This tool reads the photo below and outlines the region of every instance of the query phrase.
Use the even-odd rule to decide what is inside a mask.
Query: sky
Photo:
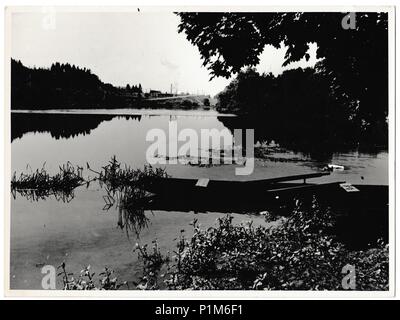
[[[119,86],[141,84],[144,90],[152,89],[170,92],[171,85],[179,92],[189,92],[195,94],[209,94],[214,95],[223,90],[230,80],[223,78],[216,78],[210,81],[209,71],[204,67],[198,49],[185,38],[185,34],[177,32],[179,17],[170,12],[136,12],[56,12],[47,8],[46,10],[32,12],[13,12],[11,23],[11,57],[30,67],[49,67],[55,62],[75,64],[77,66],[89,68],[104,82]],[[258,72],[271,72],[277,75],[287,68],[313,66],[316,62],[315,45],[310,48],[311,59],[307,62],[301,61],[282,68],[285,50],[266,46],[257,67]]]

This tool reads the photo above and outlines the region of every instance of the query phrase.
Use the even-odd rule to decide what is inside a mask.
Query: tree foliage
[[[309,44],[317,43],[317,58],[322,59],[316,67],[330,82],[337,100],[348,99],[350,106],[356,110],[359,122],[366,128],[386,121],[388,97],[388,13],[365,12],[356,14],[356,29],[344,29],[341,24],[346,13],[306,13],[302,12],[252,13],[232,13],[226,12],[210,13],[183,12],[178,14],[181,20],[178,30],[185,33],[188,40],[198,48],[203,59],[203,65],[208,67],[212,78],[216,76],[230,77],[241,70],[244,66],[255,66],[260,62],[259,57],[267,44],[279,48],[285,48],[286,52],[283,67],[303,58],[309,59]]]
[[[333,94],[330,81],[323,73],[317,72],[311,68],[287,70],[277,76],[271,74],[260,74],[253,69],[249,68],[239,73],[224,90],[218,94],[217,110],[221,112],[236,113],[242,116],[231,118],[220,118],[224,125],[232,130],[236,128],[255,128],[255,140],[262,142],[274,141],[279,143],[282,147],[322,156],[325,152],[329,154],[335,151],[346,151],[361,146],[372,151],[374,146],[387,146],[387,122],[377,122],[366,131],[359,122],[356,110],[347,99],[340,100]]]

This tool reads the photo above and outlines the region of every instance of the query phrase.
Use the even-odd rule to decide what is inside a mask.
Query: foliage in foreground
[[[138,281],[130,281],[135,289],[146,290],[168,289],[181,290],[310,290],[343,290],[343,280],[347,274],[342,273],[343,267],[350,265],[355,267],[355,290],[388,290],[389,247],[381,241],[377,241],[377,246],[363,251],[350,251],[330,233],[333,223],[331,211],[322,208],[314,201],[311,207],[297,204],[292,216],[280,219],[279,223],[268,226],[254,226],[252,222],[237,224],[233,224],[233,217],[229,215],[219,218],[216,226],[202,230],[196,220],[193,222],[194,234],[189,238],[185,236],[183,229],[177,241],[177,247],[172,256],[162,253],[157,242],[153,241],[151,246],[137,244],[135,249],[142,264],[142,275]],[[115,277],[111,277],[113,271],[107,268],[99,275],[99,279],[95,280],[95,274],[90,272],[90,266],[83,269],[77,278],[66,272],[64,263],[60,266],[65,290],[106,290],[129,289],[128,281],[121,282]]]
[[[106,267],[105,266],[104,271],[99,274],[97,279],[95,273],[90,271],[91,268],[90,265],[81,270],[79,275],[75,278],[73,274],[66,271],[66,265],[64,261],[58,268],[62,270],[57,275],[62,277],[63,287],[64,290],[116,290],[124,286],[129,287],[127,282],[119,282],[117,277],[112,277],[114,271]]]
[[[196,221],[193,223],[194,235],[189,239],[182,232],[172,259],[162,255],[156,243],[150,251],[147,246],[137,246],[139,257],[143,263],[143,277],[139,289],[210,289],[303,290],[343,290],[342,281],[345,276],[342,272],[343,266],[350,265],[355,267],[356,276],[355,280],[356,290],[388,290],[388,245],[378,242],[377,247],[364,251],[351,252],[337,241],[330,231],[333,225],[332,215],[329,210],[323,209],[314,201],[310,208],[298,204],[292,215],[277,225],[269,227],[259,226],[255,227],[252,223],[234,225],[230,215],[220,218],[217,225],[206,230],[201,230]]]

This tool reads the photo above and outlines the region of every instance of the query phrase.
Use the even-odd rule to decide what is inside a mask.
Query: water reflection
[[[11,192],[13,199],[15,200],[17,199],[17,195],[25,199],[25,200],[33,202],[41,200],[45,200],[50,197],[54,197],[57,201],[61,201],[67,203],[71,202],[75,198],[74,190],[48,190],[28,189],[12,189]]]
[[[282,130],[277,130],[267,127],[261,119],[255,119],[243,116],[239,117],[225,116],[201,116],[161,115],[146,115],[147,122],[154,128],[168,129],[164,124],[173,121],[178,121],[180,129],[189,128],[198,129],[202,128],[217,129],[227,128],[233,133],[234,129],[255,129],[255,142],[278,143],[281,149],[287,152],[300,152],[304,159],[308,158],[318,161],[329,162],[335,153],[347,153],[355,151],[371,155],[376,155],[387,150],[386,146],[373,145],[364,143],[355,143],[349,136],[347,143],[344,137],[339,137],[335,140],[327,140],[320,136],[319,132],[309,134],[298,132],[295,141],[292,135]],[[141,122],[142,115],[99,114],[53,113],[11,113],[11,138],[12,142],[28,133],[47,133],[52,138],[58,140],[62,138],[67,139],[73,139],[79,136],[89,135],[103,123],[119,119],[134,120],[129,124],[135,128],[135,122]],[[127,139],[134,130],[130,130],[125,132]],[[243,139],[243,146],[245,151],[246,140]],[[118,138],[115,133],[109,134]],[[146,125],[137,127],[143,127],[150,128]],[[200,123],[195,121],[201,119]]]
[[[112,120],[114,118],[122,118],[140,121],[141,117],[140,115],[127,115],[123,116],[117,115],[91,114],[61,114],[39,113],[11,113],[11,140],[13,141],[18,138],[22,138],[25,134],[30,132],[37,133],[50,133],[51,137],[56,139],[65,138],[65,139],[77,137],[79,135],[88,135],[103,122]]]
[[[184,197],[176,191],[176,197],[164,197],[160,196],[138,199],[129,206],[117,207],[118,201],[107,201],[108,192],[94,180],[89,186],[84,185],[68,194],[38,194],[31,190],[17,191],[11,201],[11,266],[11,287],[16,288],[40,288],[42,277],[40,270],[35,268],[35,263],[58,264],[65,259],[72,268],[78,270],[85,264],[102,266],[107,264],[114,269],[122,268],[128,272],[134,272],[136,258],[131,256],[132,242],[127,240],[127,236],[141,236],[141,241],[150,242],[158,237],[164,250],[172,250],[176,244],[174,239],[180,230],[187,228],[194,218],[198,218],[205,228],[214,225],[215,219],[227,212],[232,213],[240,221],[247,217],[242,214],[252,214],[250,218],[260,224],[264,223],[263,216],[257,213],[271,208],[271,203],[263,196],[233,197],[224,200],[215,194],[215,201]],[[72,164],[87,168],[87,163],[95,170],[101,170],[114,154],[120,162],[141,169],[146,163],[145,153],[149,143],[145,141],[148,130],[158,128],[167,131],[170,121],[177,121],[178,129],[190,128],[198,131],[202,129],[248,128],[251,124],[239,118],[200,114],[196,115],[139,115],[123,116],[115,114],[106,114],[89,114],[11,114],[12,127],[11,162],[12,172],[25,172],[28,164],[33,168],[42,168],[44,162],[49,173],[57,173],[60,165],[69,160]],[[316,183],[344,181],[356,184],[388,185],[388,155],[387,151],[371,153],[369,149],[338,153],[332,152],[327,159],[320,160],[312,155],[296,152],[300,149],[290,149],[290,143],[263,132],[261,123],[255,134],[259,140],[275,140],[281,146],[271,149],[267,156],[257,159],[254,173],[250,176],[236,177],[234,165],[199,167],[179,164],[166,166],[168,175],[184,178],[204,178],[228,180],[249,180],[308,173],[320,171],[327,161],[345,166],[345,170],[317,179]],[[366,211],[343,220],[343,234],[350,240],[365,241],[387,232],[387,212],[373,212],[369,216]],[[272,206],[279,207],[279,201]],[[377,197],[372,193],[371,200]],[[357,237],[353,236],[357,229]]]
[[[379,153],[387,150],[388,143],[387,132],[384,136],[374,137],[369,137],[355,136],[353,132],[347,132],[342,128],[338,128],[334,134],[329,134],[322,128],[317,128],[307,127],[300,130],[295,128],[295,126],[283,128],[271,126],[271,122],[266,114],[265,118],[248,116],[234,117],[223,117],[219,116],[218,118],[232,133],[234,129],[239,129],[254,128],[255,132],[255,140],[259,142],[269,142],[273,141],[279,143],[280,146],[288,150],[302,153],[317,161],[330,161],[335,153],[345,153],[357,151],[364,153],[377,155]],[[382,144],[382,140],[387,142]]]
[[[128,239],[131,232],[139,238],[142,230],[147,227],[150,220],[146,215],[146,211],[151,211],[152,209],[144,199],[141,198],[133,199],[128,187],[123,188],[120,190],[115,190],[111,192],[105,185],[94,181],[88,182],[84,189],[80,186],[80,191],[87,192],[94,190],[101,191],[103,200],[104,200],[103,212],[108,213],[112,213],[112,210],[117,211],[117,221],[116,225],[122,230],[125,230],[128,237]],[[67,204],[72,202],[75,198],[75,188],[68,190],[57,190],[35,189],[12,189],[12,195],[13,199],[19,201],[24,200],[32,203],[42,201],[53,200]],[[81,202],[81,199],[76,199],[78,206]],[[127,197],[131,201],[124,201]]]
[[[150,221],[150,219],[146,216],[146,212],[144,208],[140,206],[133,205],[126,207],[118,207],[118,220],[117,224],[120,229],[125,230],[128,238],[131,231],[135,234],[137,238],[140,238],[140,234],[143,229],[147,228]]]

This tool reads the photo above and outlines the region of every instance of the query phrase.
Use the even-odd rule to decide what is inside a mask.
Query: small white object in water
[[[328,164],[326,168],[326,170],[333,171],[342,171],[344,170],[344,166],[340,165],[332,164]]]

